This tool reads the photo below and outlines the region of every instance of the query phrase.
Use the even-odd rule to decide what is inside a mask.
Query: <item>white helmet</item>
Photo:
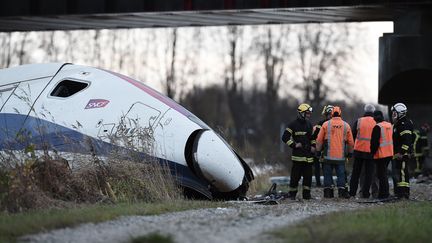
[[[402,118],[403,117],[405,117],[407,112],[407,108],[405,104],[401,103],[397,103],[391,107],[392,117],[393,120],[396,121]]]

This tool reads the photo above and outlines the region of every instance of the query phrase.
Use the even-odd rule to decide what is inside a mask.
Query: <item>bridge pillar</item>
[[[394,24],[394,33],[389,34],[385,34],[379,39],[379,103],[384,104],[393,104],[398,102],[402,102],[410,104],[432,104],[432,10],[419,10],[417,11],[409,11],[395,19]]]
[[[432,10],[419,10],[415,11],[407,12],[394,20],[394,33],[384,34],[379,40],[379,96],[378,100],[380,104],[392,105],[399,102],[405,103],[408,108],[408,113],[417,127],[426,122],[432,125],[432,18]]]

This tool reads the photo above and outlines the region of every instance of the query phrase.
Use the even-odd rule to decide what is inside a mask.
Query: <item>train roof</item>
[[[39,78],[46,77],[54,76],[65,63],[46,63],[44,64],[33,64],[23,65],[15,67],[3,69],[0,69],[0,86],[18,82],[30,80]]]

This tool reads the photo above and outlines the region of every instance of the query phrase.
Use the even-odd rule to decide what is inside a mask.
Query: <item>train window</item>
[[[51,93],[50,95],[52,96],[59,97],[68,97],[86,88],[89,84],[87,83],[80,82],[68,80],[64,80],[57,84],[57,85]]]

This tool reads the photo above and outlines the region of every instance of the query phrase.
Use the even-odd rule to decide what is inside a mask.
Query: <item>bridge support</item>
[[[400,102],[411,104],[432,104],[432,10],[419,10],[417,11],[410,11],[395,19],[394,24],[394,33],[388,34],[384,34],[379,41],[379,103],[388,105]]]

